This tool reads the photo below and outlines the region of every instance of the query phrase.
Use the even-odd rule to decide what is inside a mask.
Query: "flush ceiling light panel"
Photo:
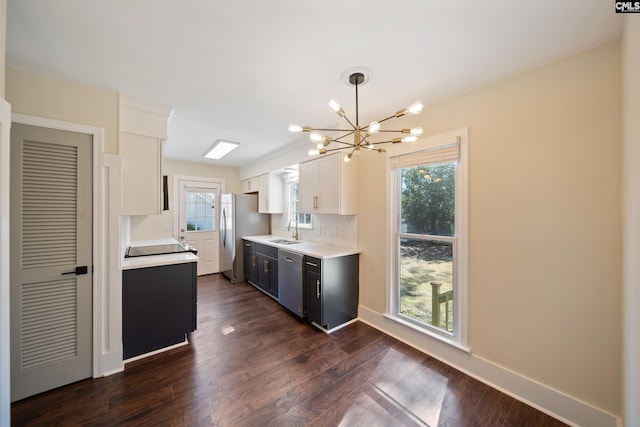
[[[205,155],[206,158],[213,159],[217,160],[222,158],[241,144],[229,141],[221,140],[217,140],[211,148]]]

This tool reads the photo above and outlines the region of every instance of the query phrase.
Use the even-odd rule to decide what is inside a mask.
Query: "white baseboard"
[[[101,372],[96,373],[99,375],[93,377],[105,377],[120,372],[124,371],[124,363],[122,357],[122,347],[120,346],[118,350],[103,354],[101,358]]]
[[[587,427],[616,427],[622,425],[621,419],[616,416],[577,399],[480,357],[456,348],[423,334],[385,317],[381,314],[363,306],[359,306],[359,320],[419,350],[504,393],[572,426]]]
[[[123,361],[125,365],[128,363],[161,353],[177,348],[184,346],[189,344],[188,340],[185,335],[185,341],[169,346],[140,355],[132,357]]]

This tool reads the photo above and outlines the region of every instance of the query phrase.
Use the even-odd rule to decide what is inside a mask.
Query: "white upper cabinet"
[[[258,192],[259,190],[259,177],[254,177],[252,178],[246,179],[241,181],[242,187],[242,193],[249,193]]]
[[[268,173],[259,176],[259,189],[258,193],[259,203],[259,213],[283,213],[284,209],[283,186],[283,181],[280,175],[273,173]]]
[[[127,97],[120,94],[119,133],[119,151],[122,162],[122,215],[157,215],[162,213],[163,190],[162,185],[162,144],[166,138],[167,120],[171,110]]]
[[[127,215],[156,215],[162,213],[162,199],[161,164],[162,140],[157,138],[120,132],[120,153],[122,160],[122,214]]]
[[[283,181],[280,175],[273,173],[269,173],[247,179],[241,181],[243,193],[258,193],[258,203],[259,213],[284,213]]]
[[[331,155],[325,155],[319,158],[299,164],[299,172],[300,212],[305,213],[332,214],[350,215],[357,213],[357,183],[358,157],[354,156],[350,162],[344,162],[339,152]]]
[[[299,164],[299,209],[301,213],[316,213],[316,203],[319,186],[319,166],[317,161],[313,160]]]

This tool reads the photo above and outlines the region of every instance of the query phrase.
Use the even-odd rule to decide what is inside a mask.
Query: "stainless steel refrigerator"
[[[270,234],[270,214],[258,214],[258,194],[220,194],[220,268],[223,275],[230,279],[232,283],[245,281],[244,270],[242,236],[265,235]]]

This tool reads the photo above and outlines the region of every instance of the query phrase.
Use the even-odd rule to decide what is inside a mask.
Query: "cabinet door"
[[[340,194],[341,190],[340,171],[340,163],[342,160],[339,154],[330,156],[322,157],[317,160],[318,164],[318,188],[317,193],[318,197],[316,201],[316,212],[328,214],[340,214]]]
[[[241,181],[242,187],[242,193],[254,193],[259,191],[259,177],[251,177],[253,178],[246,179]]]
[[[322,326],[322,302],[321,275],[315,272],[307,271],[305,273],[305,302],[306,316],[308,320]]]
[[[318,164],[316,160],[299,164],[299,211],[302,213],[316,213],[315,209],[318,192]]]
[[[275,174],[267,173],[259,177],[258,188],[258,207],[259,213],[282,213],[284,210],[283,187],[283,182],[281,176]]]
[[[248,179],[246,179],[241,181],[242,193],[249,193],[251,192],[250,187],[250,180]]]
[[[269,213],[269,200],[268,202],[269,196],[269,188],[268,175],[265,174],[258,177],[258,213]]]
[[[269,274],[270,270],[269,259],[265,256],[256,252],[257,271],[256,280],[255,284],[259,287],[265,291],[269,289],[269,281],[270,279]]]
[[[122,160],[122,214],[127,215],[157,215],[162,213],[161,156],[161,142],[158,138],[126,133],[120,133],[120,152]]]
[[[244,248],[243,252],[244,258],[244,266],[245,280],[255,285],[256,280],[257,270],[257,266],[255,248],[251,242],[243,241]]]
[[[277,298],[278,296],[278,262],[275,260],[270,260],[269,285],[269,293]]]
[[[122,295],[122,311],[123,353],[125,359],[183,342],[187,333],[195,330],[196,324],[197,296],[194,287],[196,272],[196,263],[186,263],[128,270],[123,270]]]
[[[266,292],[277,297],[278,293],[278,264],[277,260],[259,253],[256,253],[257,267],[257,279],[255,283],[256,285]]]

